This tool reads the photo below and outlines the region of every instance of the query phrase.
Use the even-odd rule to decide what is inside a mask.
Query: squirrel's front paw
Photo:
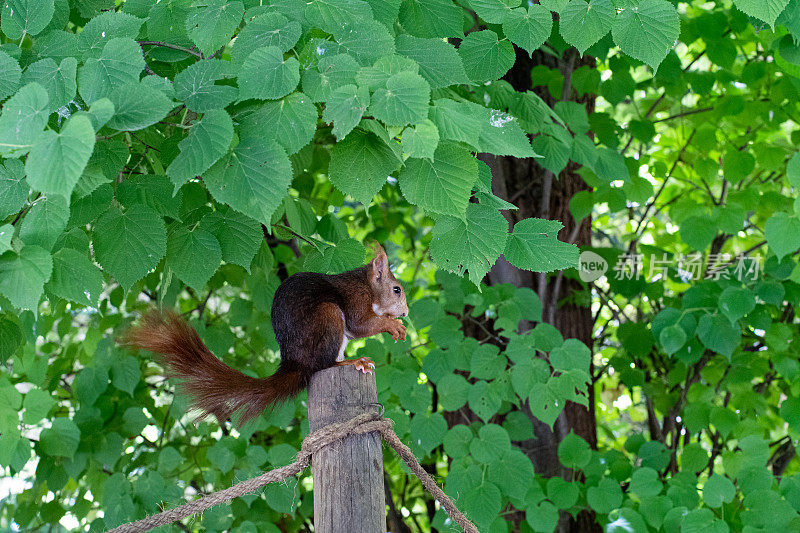
[[[387,329],[386,332],[390,334],[395,342],[399,340],[406,340],[406,328],[400,320],[392,320],[390,325]]]

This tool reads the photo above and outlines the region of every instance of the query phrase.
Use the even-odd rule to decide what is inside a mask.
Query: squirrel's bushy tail
[[[222,422],[237,413],[239,426],[256,417],[273,404],[291,398],[307,386],[309,376],[299,370],[289,370],[282,366],[271,376],[264,378],[255,378],[246,375],[226,365],[210,352],[197,333],[184,319],[171,312],[151,311],[144,315],[139,323],[130,329],[121,340],[123,344],[159,354],[162,362],[167,369],[168,376],[180,379],[182,389],[190,396],[193,406],[205,414],[213,414]]]

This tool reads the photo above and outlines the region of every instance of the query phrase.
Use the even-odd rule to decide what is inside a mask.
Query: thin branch
[[[689,145],[693,138],[697,130],[693,130],[680,150],[676,158],[664,179],[659,189],[654,197],[647,205],[638,223],[634,234],[638,236],[643,228],[644,223],[648,216],[650,211],[664,190],[668,182]]]
[[[137,41],[142,46],[156,46],[168,48],[185,52],[195,56],[202,59],[203,56],[200,53],[188,48],[181,46],[163,42],[159,41]]]
[[[653,123],[665,122],[673,119],[687,116],[691,115],[710,111],[714,109],[713,105],[712,107],[709,107],[691,110],[680,113],[663,118],[654,120]]]

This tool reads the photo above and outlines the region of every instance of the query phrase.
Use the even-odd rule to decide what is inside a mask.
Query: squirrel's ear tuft
[[[382,246],[376,242],[374,248],[376,255],[370,263],[372,267],[373,274],[377,280],[381,280],[384,275],[388,273],[388,258]]]

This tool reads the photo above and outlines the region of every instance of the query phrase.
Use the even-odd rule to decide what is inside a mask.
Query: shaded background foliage
[[[277,368],[277,347],[269,323],[270,299],[281,279],[300,269],[334,273],[363,263],[365,240],[383,242],[412,302],[408,341],[395,344],[377,338],[356,343],[350,351],[376,359],[379,396],[401,437],[483,531],[751,531],[800,529],[800,479],[795,454],[800,408],[796,341],[800,235],[798,131],[800,2],[548,1],[535,4],[496,0],[253,2],[7,0],[0,11],[0,358],[0,464],[5,469],[0,524],[13,530],[105,529],[290,461],[308,430],[303,396],[238,431],[225,421],[195,421],[151,358],[117,349],[112,340],[151,305],[179,308],[213,351],[230,365],[261,377]],[[312,526],[311,478],[307,472],[296,481],[276,485],[173,527],[181,530],[306,531]],[[449,531],[453,526],[389,451],[384,458],[389,531]],[[589,284],[578,279],[576,245],[599,254],[609,265],[607,276]],[[738,254],[762,267],[755,276],[737,276]],[[633,271],[617,280],[614,268],[621,263]]]

